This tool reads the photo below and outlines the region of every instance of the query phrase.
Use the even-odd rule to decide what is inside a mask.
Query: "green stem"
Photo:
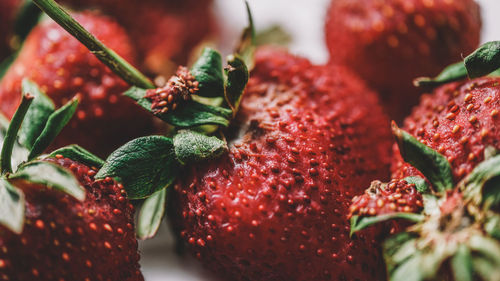
[[[143,88],[155,88],[152,82],[126,61],[112,50],[108,48],[100,41],[83,27],[60,6],[53,0],[33,0],[34,3],[51,18],[83,44],[100,60],[124,80],[131,85]]]
[[[22,95],[21,103],[14,115],[11,121],[6,134],[0,156],[0,168],[2,174],[12,173],[11,157],[14,146],[17,139],[17,135],[26,114],[34,98],[35,97],[29,94]]]

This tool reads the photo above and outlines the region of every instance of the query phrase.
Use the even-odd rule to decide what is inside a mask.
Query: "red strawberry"
[[[431,94],[424,95],[420,105],[416,107],[411,115],[405,120],[403,129],[412,135],[424,144],[444,155],[450,162],[454,178],[457,182],[470,173],[478,164],[484,160],[485,149],[489,147],[500,151],[500,77],[487,77],[473,80],[452,83],[439,87]],[[396,146],[394,147],[393,178],[401,178],[420,174],[416,169],[404,163]]]
[[[201,42],[215,30],[215,21],[211,11],[212,0],[182,1],[166,0],[143,0],[139,6],[135,0],[89,0],[60,0],[64,3],[79,8],[95,7],[114,17],[127,29],[139,52],[139,61],[144,62],[142,67],[147,71],[155,73],[170,74],[174,72],[177,65],[186,63],[193,48]]]
[[[60,157],[46,161],[71,170],[79,182],[86,189],[86,199],[82,202],[64,193],[40,184],[35,184],[21,179],[11,180],[12,184],[24,192],[26,203],[26,219],[22,234],[15,234],[1,225],[0,229],[0,277],[4,280],[122,280],[130,281],[144,280],[139,270],[137,244],[133,227],[133,207],[129,203],[122,185],[110,179],[95,181],[96,170],[71,160]]]
[[[4,59],[11,51],[10,45],[10,41],[12,34],[15,17],[19,9],[20,4],[23,0],[2,0],[0,3],[0,26],[3,28],[0,28],[0,61]]]
[[[178,233],[188,243],[191,250],[206,266],[220,276],[232,280],[383,280],[385,275],[372,232],[350,239],[347,219],[348,205],[353,193],[377,175],[385,176],[385,164],[389,144],[386,119],[377,104],[375,95],[366,89],[360,81],[342,68],[313,66],[306,60],[275,50],[266,49],[258,52],[255,67],[233,127],[229,133],[229,153],[217,160],[192,166],[179,180],[171,196],[171,218]]]
[[[472,0],[396,0],[384,1],[362,0],[332,0],[326,25],[326,38],[331,57],[331,62],[347,65],[365,79],[371,87],[379,92],[391,117],[400,121],[418,101],[419,91],[412,87],[412,79],[421,76],[434,76],[445,66],[461,59],[461,55],[469,53],[478,46],[481,24],[478,5]]]
[[[379,202],[391,200],[395,195],[380,191],[375,195],[369,192],[356,199],[351,208],[353,232],[392,218],[412,220],[413,225],[385,242],[385,257],[390,280],[405,280],[409,274],[416,280],[500,280],[500,255],[500,194],[497,187],[500,174],[500,119],[500,79],[497,75],[465,81],[453,82],[437,88],[430,94],[424,95],[421,102],[404,122],[404,130],[395,127],[394,132],[399,146],[394,148],[393,182],[403,183],[407,193],[400,196],[408,202],[415,187],[404,182],[418,182],[423,208],[406,209],[402,208],[391,209],[377,208]],[[498,53],[497,42],[490,42],[466,58],[464,67],[458,63],[444,72],[450,80],[456,80],[468,74],[472,77],[487,74],[499,66],[494,59]],[[424,80],[430,84],[443,82],[438,80]],[[483,264],[484,256],[491,258]]]
[[[128,89],[128,85],[103,64],[81,44],[54,22],[46,20],[34,29],[27,39],[18,57],[3,79],[0,84],[0,110],[9,117],[12,116],[20,100],[21,84],[22,79],[28,78],[36,82],[47,95],[54,100],[56,106],[60,106],[75,95],[79,94],[81,99],[80,107],[75,117],[56,140],[54,147],[58,147],[71,143],[77,143],[101,155],[105,155],[115,148],[132,138],[153,132],[153,125],[150,117],[135,106],[133,102],[121,96],[122,92]],[[89,13],[75,14],[76,19],[85,27],[126,59],[134,61],[134,52],[123,29],[110,19],[96,14]]]
[[[379,181],[374,181],[368,190],[367,189],[363,195],[354,197],[350,208],[350,212],[349,216],[355,215],[366,216],[373,216],[396,212],[416,213],[422,210],[423,203],[421,194],[415,189],[415,184],[411,184],[403,180],[391,180],[389,183],[385,184]]]

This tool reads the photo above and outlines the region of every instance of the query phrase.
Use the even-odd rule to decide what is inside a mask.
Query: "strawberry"
[[[479,7],[473,0],[397,0],[383,1],[361,0],[333,0],[329,9],[326,27],[326,41],[331,54],[330,62],[347,65],[368,82],[369,86],[378,91],[387,110],[393,119],[402,120],[413,106],[417,104],[420,91],[412,87],[412,79],[425,75],[435,75],[445,66],[460,59],[462,54],[471,52],[478,46],[481,26]]]
[[[148,72],[168,75],[175,71],[175,65],[186,63],[192,50],[208,36],[215,31],[215,20],[211,10],[212,0],[183,1],[163,0],[151,0],[141,1],[141,5],[137,5],[137,1],[131,0],[124,1],[120,0],[61,0],[62,3],[78,8],[84,8],[95,7],[114,17],[126,28],[137,47],[139,55],[139,61],[143,63],[142,68]]]
[[[389,237],[384,244],[384,255],[390,280],[405,280],[410,276],[415,280],[500,280],[500,203],[500,194],[497,187],[500,174],[500,138],[498,110],[500,106],[500,76],[481,77],[500,67],[497,58],[500,54],[500,42],[489,42],[465,59],[465,63],[455,64],[447,68],[435,79],[419,79],[416,84],[430,86],[447,83],[422,97],[421,102],[404,122],[404,126],[401,130],[394,124],[393,129],[398,145],[394,147],[393,179],[388,185],[374,182],[366,194],[356,198],[351,207],[351,230],[355,232],[377,223],[395,219],[398,234]],[[401,206],[396,203],[392,208],[385,208],[385,203],[394,198],[397,194],[408,206]],[[463,80],[468,74],[473,80]],[[391,183],[395,188],[396,194],[392,192]],[[407,224],[400,224],[401,219]]]
[[[20,0],[5,0],[0,2],[0,26],[3,26],[0,30],[0,61],[4,59],[11,51],[10,44],[10,40],[12,35],[14,24],[15,17],[19,9],[20,5],[22,1]]]
[[[59,106],[76,95],[80,96],[81,104],[76,116],[55,142],[54,147],[58,147],[71,143],[77,143],[102,155],[106,155],[113,149],[130,139],[137,136],[150,133],[154,130],[150,117],[137,109],[131,101],[121,97],[121,93],[128,88],[127,84],[114,74],[80,43],[55,23],[47,19],[34,29],[27,39],[18,57],[0,83],[0,109],[8,118],[12,116],[19,102],[22,79],[29,78],[41,86],[42,90]],[[128,60],[134,61],[134,51],[124,30],[111,19],[92,13],[75,14],[76,19],[99,38],[111,46]]]
[[[133,224],[133,206],[128,202],[123,185],[110,178],[96,180],[97,167],[101,167],[104,161],[78,146],[74,145],[62,148],[47,156],[39,156],[52,141],[75,112],[78,100],[74,99],[59,109],[47,111],[47,99],[33,82],[24,81],[22,101],[10,123],[1,120],[0,131],[2,135],[2,145],[0,167],[0,199],[2,203],[0,215],[0,279],[5,280],[76,280],[144,280],[139,269],[139,257]],[[33,136],[36,140],[31,148],[25,147],[22,140],[28,135]],[[12,163],[19,163],[13,170]]]
[[[423,204],[421,195],[417,190],[414,184],[409,183],[404,180],[391,180],[389,183],[385,184],[379,181],[374,181],[368,190],[367,189],[363,195],[354,197],[351,204],[349,216],[355,215],[366,216],[364,215],[372,216],[390,213],[399,212],[416,213],[421,211]]]
[[[450,83],[435,89],[433,93],[424,95],[419,106],[415,107],[411,115],[405,119],[403,129],[412,135],[425,145],[444,155],[451,164],[454,180],[459,181],[469,174],[483,160],[486,148],[500,150],[500,116],[499,112],[500,106],[500,77],[486,77],[467,81],[462,81]],[[421,175],[415,168],[403,161],[397,147],[395,147],[392,167],[393,171],[393,178],[401,178],[409,176]]]
[[[81,280],[144,280],[139,270],[137,246],[133,225],[133,207],[128,202],[123,186],[112,179],[104,180],[95,180],[96,169],[60,156],[45,161],[70,170],[85,189],[85,200],[81,202],[67,194],[52,189],[45,185],[32,183],[21,179],[9,181],[24,193],[26,214],[24,230],[21,235],[14,233],[4,227],[0,227],[0,268],[0,276],[5,280],[74,280],[76,275]]]
[[[341,67],[312,66],[307,60],[295,57],[279,50],[263,49],[257,53],[255,66],[233,126],[228,132],[229,152],[218,159],[188,166],[176,184],[170,198],[171,218],[176,231],[188,245],[191,251],[211,270],[228,280],[383,280],[385,275],[380,263],[380,258],[373,233],[366,233],[350,239],[347,219],[348,203],[361,186],[377,175],[385,176],[385,161],[389,144],[386,119],[377,104],[375,94],[366,89],[357,78]]]

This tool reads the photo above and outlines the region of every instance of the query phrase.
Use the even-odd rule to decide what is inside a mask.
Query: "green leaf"
[[[199,90],[196,95],[207,97],[218,97],[224,95],[224,80],[222,68],[222,58],[220,53],[210,48],[205,48],[201,55],[191,68],[191,73],[199,83]]]
[[[498,187],[500,183],[500,155],[496,155],[478,164],[471,173],[467,176],[465,180],[460,183],[460,188],[464,191],[467,196],[474,196],[481,195],[482,203],[488,206],[496,206],[500,205],[500,190]]]
[[[487,233],[494,238],[498,240],[500,240],[500,215],[497,215],[497,214],[488,218],[485,224],[484,223],[484,228],[486,232]]]
[[[23,229],[24,224],[25,212],[25,198],[23,192],[17,188],[11,185],[8,181],[3,178],[0,178],[0,224],[6,227],[17,234],[21,234]]]
[[[423,258],[421,254],[416,253],[400,265],[396,267],[390,277],[390,281],[422,281],[426,279],[420,267]]]
[[[489,74],[490,77],[499,77],[500,75],[500,69],[498,69]]]
[[[447,67],[437,76],[433,78],[424,77],[418,78],[414,80],[414,85],[417,87],[431,88],[435,87],[451,82],[461,80],[467,78],[467,70],[465,67],[464,62],[458,62]]]
[[[248,27],[244,30],[242,34],[238,45],[236,49],[235,53],[240,56],[249,70],[253,69],[254,65],[254,55],[256,48],[256,33],[252,13],[248,1],[245,1],[246,9],[249,23]]]
[[[136,139],[129,142],[115,151],[109,156],[104,165],[99,171],[96,176],[98,178],[112,177],[123,184],[130,199],[140,199],[145,198],[164,188],[172,184],[179,172],[180,166],[176,159],[173,142],[171,139],[161,136],[149,136]]]
[[[18,135],[19,142],[28,149],[31,149],[36,140],[40,135],[45,127],[50,115],[55,111],[55,106],[51,99],[44,94],[35,83],[25,78],[22,82],[22,90],[23,94],[29,94],[35,97],[25,117]]]
[[[417,176],[412,176],[414,177],[408,177],[404,178],[405,181],[410,184],[415,184],[415,186],[418,192],[422,194],[425,194],[431,192],[431,191],[426,181],[422,178]]]
[[[417,241],[416,239],[413,239],[406,241],[400,245],[399,246],[396,251],[394,251],[393,255],[392,260],[395,266],[396,265],[401,264],[414,255],[418,253],[417,245]]]
[[[232,55],[228,57],[228,67],[225,69],[227,77],[225,88],[225,98],[226,102],[232,110],[234,115],[235,115],[239,107],[240,102],[246,86],[248,82],[249,78],[249,73],[247,68],[244,62],[241,58],[237,56]]]
[[[471,54],[465,58],[465,66],[467,70],[468,74],[470,78],[475,78],[487,75],[491,73],[500,68],[500,41],[493,41],[484,44],[477,49]]]
[[[143,240],[151,238],[155,236],[158,230],[165,213],[165,208],[167,192],[166,187],[145,200],[143,204],[139,213],[137,227],[137,232],[138,238]]]
[[[382,222],[395,219],[404,219],[413,222],[420,222],[424,220],[424,216],[423,215],[412,213],[396,212],[392,213],[374,216],[369,217],[365,217],[353,216],[351,219],[351,235],[354,233],[373,225]]]
[[[75,177],[72,172],[58,165],[49,162],[41,161],[32,161],[20,166],[16,173],[12,174],[8,179],[22,179],[34,183],[41,184],[54,189],[64,192],[81,201],[85,199],[86,192],[84,188]]]
[[[430,182],[437,190],[436,191],[441,192],[452,189],[454,185],[453,182],[453,177],[451,167],[447,159],[436,151],[421,143],[415,138],[406,132],[400,129],[393,122],[393,133],[396,138],[399,149],[404,161],[410,164],[419,170]]]
[[[479,235],[474,235],[469,239],[468,244],[471,250],[479,253],[483,256],[487,258],[496,262],[500,267],[500,242],[492,238]]]
[[[27,149],[20,145],[18,141],[17,140],[14,144],[12,153],[11,158],[11,163],[12,167],[16,167],[26,160],[29,153]],[[7,118],[0,113],[0,147],[2,147],[6,132],[9,126],[9,122]]]
[[[474,256],[473,261],[472,259],[473,265],[473,267],[477,276],[481,278],[480,280],[488,280],[486,281],[495,280],[500,280],[500,267],[497,262],[491,260],[481,256]]]
[[[162,120],[174,126],[182,128],[187,128],[210,124],[215,125],[220,125],[226,127],[229,125],[229,120],[232,115],[232,111],[225,108],[207,105],[191,100],[181,105],[174,111],[170,111],[165,114],[160,114],[154,115]],[[145,98],[144,97],[147,90],[135,87],[131,87],[124,95],[133,99],[142,107],[151,112],[151,101]]]
[[[396,253],[403,249],[409,247],[406,245],[415,245],[409,248],[415,248],[412,250],[406,250],[402,251],[410,254],[404,254],[402,259],[396,261],[399,263],[405,259],[416,251],[415,242],[415,236],[408,232],[400,232],[386,239],[383,243],[383,253],[392,260],[396,255]]]
[[[79,103],[79,99],[75,97],[70,101],[59,109],[50,115],[43,130],[34,143],[27,160],[32,160],[41,154],[51,143],[70,120],[73,116]]]
[[[0,162],[1,173],[3,174],[12,173],[12,156],[13,150],[17,141],[17,135],[22,124],[25,116],[33,100],[33,96],[26,94],[22,95],[21,103],[17,109],[8,127],[7,131],[3,140],[2,148],[0,154]]]
[[[57,155],[61,155],[64,157],[86,165],[92,167],[101,168],[105,163],[105,161],[101,159],[97,156],[77,145],[70,145],[65,147],[58,149],[52,152],[49,156],[52,157],[56,157]]]
[[[453,274],[456,281],[474,281],[473,275],[473,271],[472,258],[471,253],[467,246],[462,244],[459,245],[455,254],[451,259],[451,265]]]
[[[197,162],[214,159],[218,157],[228,150],[225,142],[215,137],[210,137],[194,131],[188,130],[181,130],[174,136],[173,141],[177,160],[184,165]]]

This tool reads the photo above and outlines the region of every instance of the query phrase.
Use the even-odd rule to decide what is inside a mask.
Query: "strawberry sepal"
[[[421,143],[414,137],[400,128],[393,122],[392,126],[393,134],[396,139],[401,155],[406,162],[409,163],[421,172],[429,181],[436,190],[436,192],[443,192],[451,189],[454,187],[452,171],[451,167],[446,157],[445,157],[438,152]]]
[[[56,158],[60,157],[67,158],[79,163],[92,167],[100,168],[104,165],[105,161],[101,159],[97,156],[77,145],[70,145],[65,147],[60,148],[50,153],[48,157]]]

